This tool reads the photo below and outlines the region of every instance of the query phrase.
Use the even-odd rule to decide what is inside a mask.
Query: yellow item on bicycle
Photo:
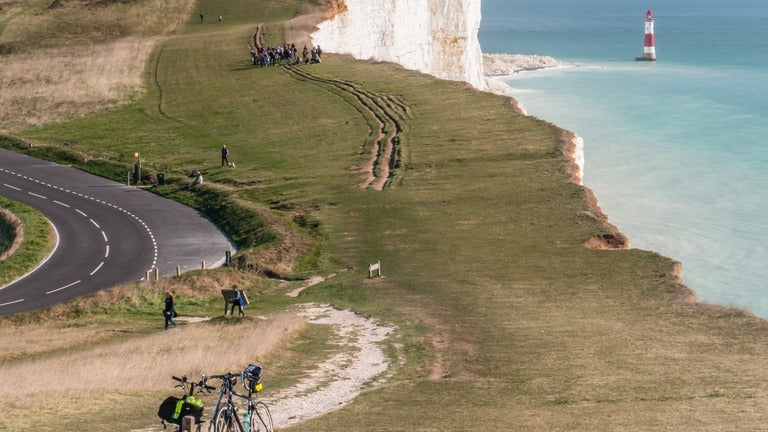
[[[180,399],[171,397],[167,399],[170,400],[175,401],[175,408],[171,417],[169,418],[165,418],[166,414],[161,415],[161,413],[157,414],[162,418],[171,422],[174,423],[180,424],[181,418],[187,415],[194,415],[199,420],[203,411],[203,404],[202,400],[193,396],[187,396],[186,398]],[[164,409],[162,404],[160,411],[166,410]],[[167,402],[163,404],[167,405]]]
[[[249,391],[254,392],[258,392],[262,390],[262,386],[261,381],[263,369],[260,365],[251,364],[242,372],[243,380],[243,384]]]

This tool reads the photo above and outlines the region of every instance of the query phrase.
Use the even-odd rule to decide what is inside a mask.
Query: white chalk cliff
[[[481,50],[477,35],[481,19],[481,0],[344,0],[347,9],[318,25],[318,30],[311,35],[314,46],[322,46],[323,51],[347,54],[360,59],[370,59],[398,63],[406,68],[420,71],[447,80],[464,81],[481,90],[486,89]]]

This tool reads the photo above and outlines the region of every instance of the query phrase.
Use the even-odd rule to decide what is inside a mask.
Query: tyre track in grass
[[[370,158],[361,170],[367,177],[359,186],[364,189],[369,188],[381,191],[403,174],[401,169],[406,148],[406,143],[403,137],[407,129],[407,120],[413,116],[412,109],[398,97],[364,90],[361,84],[355,82],[321,77],[314,74],[301,67],[286,66],[281,69],[293,78],[319,86],[347,101],[366,121],[369,127],[368,135],[361,146],[361,154],[365,154],[366,149],[370,148]]]

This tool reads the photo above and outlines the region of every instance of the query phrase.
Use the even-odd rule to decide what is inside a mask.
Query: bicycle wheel
[[[213,427],[213,432],[239,432],[237,425],[235,423],[235,418],[232,410],[230,406],[225,406],[220,409],[215,418],[211,419],[211,424]]]
[[[271,414],[266,404],[262,402],[256,402],[254,405],[253,413],[251,417],[251,431],[256,432],[274,432],[274,428]]]

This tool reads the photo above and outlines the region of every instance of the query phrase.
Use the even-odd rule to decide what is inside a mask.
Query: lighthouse
[[[644,39],[643,56],[635,59],[641,61],[656,61],[656,56],[654,40],[654,20],[652,11],[648,10],[646,14],[645,21],[645,30]]]

